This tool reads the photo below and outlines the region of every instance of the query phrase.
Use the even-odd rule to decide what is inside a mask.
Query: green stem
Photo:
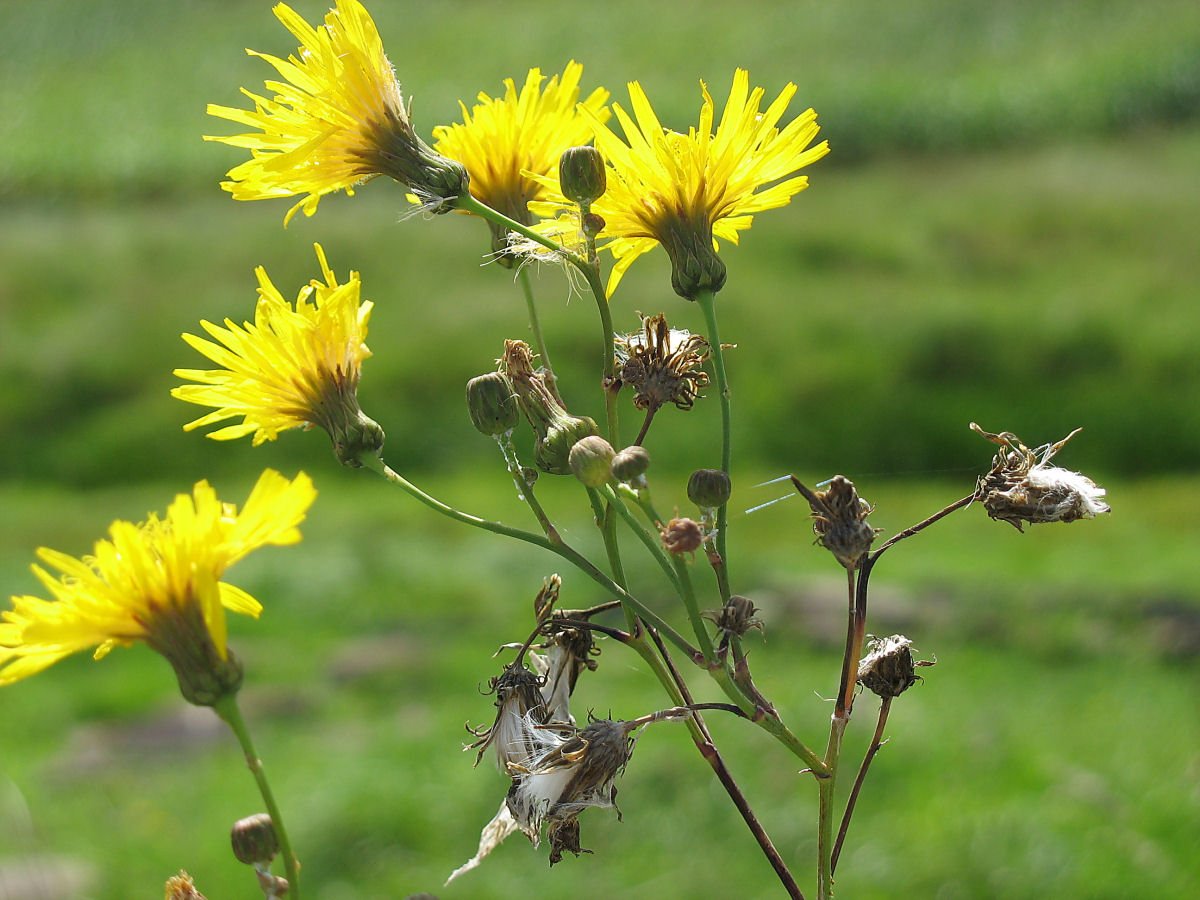
[[[510,432],[495,437],[502,453],[507,469],[520,496],[528,505],[541,526],[547,538],[553,541],[560,540],[559,534],[536,497],[533,487],[522,473],[522,468]]]
[[[226,694],[213,707],[215,713],[231,728],[241,747],[247,764],[255,780],[271,820],[283,858],[288,886],[288,897],[292,900],[299,898],[299,863],[291,847],[283,820],[266,775],[238,706],[236,694]]]
[[[359,459],[365,468],[369,468],[431,509],[453,520],[543,548],[569,561],[608,592],[620,599],[623,606],[628,605],[640,617],[656,628],[679,649],[690,658],[696,658],[700,652],[657,614],[606,575],[585,557],[556,535],[552,538],[475,516],[451,507],[421,490],[385,464],[380,458],[365,452]]]
[[[687,563],[680,555],[674,555],[672,560],[682,592],[681,596],[699,646],[708,665],[718,665],[715,650],[705,622],[701,615]]]
[[[695,298],[705,317],[716,377],[722,418],[722,446],[721,469],[730,475],[731,461],[731,395],[718,328],[715,306],[715,294],[706,290],[699,292]],[[716,545],[717,551],[727,566],[726,542],[728,518],[728,502],[718,507]]]
[[[657,533],[653,533],[641,523],[637,519],[615,490],[610,486],[604,489],[606,497],[620,516],[625,520],[630,529],[642,543],[664,572],[679,596],[683,597],[683,589],[679,582],[674,566],[663,548]]]
[[[521,283],[526,304],[528,320],[535,346],[545,372],[547,386],[555,398],[561,402],[561,397],[558,392],[556,378],[549,355],[547,346],[541,329],[530,277],[526,267],[520,267],[518,276]]]

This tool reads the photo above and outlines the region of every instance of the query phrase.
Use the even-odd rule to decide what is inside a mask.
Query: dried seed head
[[[728,501],[731,493],[731,483],[728,474],[722,470],[712,469],[698,469],[691,474],[687,487],[687,494],[690,500],[702,509],[712,509],[720,506]]]
[[[983,504],[991,518],[1008,522],[1022,532],[1024,523],[1069,522],[1109,512],[1111,507],[1103,500],[1106,491],[1082,474],[1050,465],[1050,461],[1081,429],[1073,431],[1060,441],[1033,449],[1027,447],[1012,432],[990,433],[971,422],[970,428],[1000,447],[990,471],[980,478],[975,495]]]
[[[915,667],[934,665],[931,661],[914,662],[911,652],[911,642],[906,636],[896,634],[886,638],[871,639],[867,644],[868,654],[860,661],[856,681],[883,699],[896,698],[920,679],[915,673]]]
[[[530,671],[520,662],[514,662],[489,683],[490,692],[495,694],[496,717],[491,727],[485,730],[468,728],[478,739],[463,749],[477,749],[476,766],[489,747],[494,747],[499,769],[506,773],[511,765],[526,765],[538,751],[539,742],[531,728],[547,722],[547,712],[541,691],[544,682],[542,678]]]
[[[547,710],[546,721],[575,723],[568,706],[581,671],[595,670],[599,664],[593,657],[600,653],[590,629],[568,624],[563,621],[570,616],[569,611],[555,614],[541,627],[548,640],[540,647],[544,655],[539,654],[539,669],[543,674],[542,696]]]
[[[661,531],[661,538],[663,546],[669,553],[677,555],[694,552],[702,546],[704,534],[700,524],[689,518],[672,518]]]
[[[809,503],[812,513],[814,532],[817,536],[817,543],[832,553],[839,563],[851,570],[858,568],[879,531],[868,524],[866,520],[875,507],[859,496],[853,482],[840,474],[829,481],[825,490],[811,491],[793,475],[791,481]]]
[[[547,828],[547,836],[550,842],[549,864],[552,866],[561,861],[564,851],[569,851],[576,856],[593,851],[580,847],[580,829],[578,816],[571,816],[563,819],[551,821]]]
[[[620,482],[630,484],[644,483],[644,476],[650,466],[650,455],[641,445],[633,445],[618,452],[614,457],[612,465],[612,474]]]
[[[616,363],[621,382],[634,388],[634,404],[640,410],[655,410],[670,402],[683,411],[692,408],[699,391],[710,382],[702,367],[711,350],[706,339],[683,330],[671,329],[663,314],[642,318],[642,331],[616,338]]]
[[[507,433],[516,427],[520,418],[520,411],[511,381],[500,372],[491,372],[471,379],[467,384],[466,391],[467,405],[471,420],[476,429],[486,435],[494,436]]]
[[[548,734],[548,747],[526,766],[510,769],[513,779],[506,803],[525,834],[537,834],[543,822],[565,820],[575,817],[584,809],[591,806],[605,808],[614,806],[616,793],[615,780],[629,760],[633,745],[627,723],[598,719],[576,733],[573,729],[559,734],[550,729],[538,729]]]
[[[740,595],[732,595],[725,604],[721,610],[712,610],[702,613],[703,617],[713,621],[722,632],[733,635],[742,636],[752,628],[762,629],[762,621],[756,617],[757,609],[749,599]]]
[[[568,460],[571,470],[579,481],[590,488],[598,488],[609,482],[612,477],[612,463],[615,457],[615,450],[608,441],[597,435],[591,435],[576,442],[570,449]]]
[[[238,861],[246,865],[267,864],[279,853],[279,842],[271,819],[268,814],[263,813],[240,819],[231,829],[231,841],[233,852]]]

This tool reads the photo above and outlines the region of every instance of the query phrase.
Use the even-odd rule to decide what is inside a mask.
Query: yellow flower
[[[493,98],[481,91],[471,111],[460,101],[463,123],[437,126],[433,131],[437,151],[466,165],[473,195],[487,205],[526,226],[533,222],[526,205],[530,200],[543,199],[548,193],[530,175],[548,176],[557,170],[562,151],[591,140],[593,126],[580,110],[585,109],[598,121],[606,121],[610,114],[605,105],[610,92],[598,87],[580,104],[580,78],[584,67],[571,60],[560,75],[553,75],[547,83],[539,68],[530,68],[519,94],[514,79],[505,79],[505,96]],[[495,250],[505,249],[506,234],[495,235]]]
[[[79,559],[44,547],[37,551],[38,558],[57,575],[36,564],[32,570],[54,600],[14,595],[11,609],[0,613],[0,684],[8,684],[36,673],[70,654],[93,647],[98,660],[116,646],[143,640],[173,663],[189,701],[207,691],[235,690],[242,673],[227,651],[225,610],[258,617],[262,605],[245,591],[221,580],[227,568],[260,546],[294,544],[302,538],[298,528],[317,493],[303,472],[292,481],[269,469],[262,474],[241,511],[219,500],[208,482],[197,482],[191,495],[178,494],[162,519],[152,513],[141,525],[117,519],[109,528],[109,538],[97,541],[92,554]]]
[[[750,90],[748,72],[737,68],[726,105],[714,133],[715,105],[703,81],[699,124],[683,134],[663,128],[639,83],[628,84],[633,118],[618,103],[612,105],[625,136],[623,140],[588,110],[582,110],[592,120],[596,145],[610,166],[606,193],[592,204],[592,211],[604,220],[601,249],[611,252],[615,262],[607,285],[610,295],[635,259],[661,243],[672,260],[672,284],[678,294],[692,300],[699,290],[719,291],[725,281],[725,268],[716,254],[718,238],[737,243],[740,232],[750,227],[755,213],[786,205],[795,194],[807,187],[807,177],[795,173],[828,153],[828,142],[809,147],[818,132],[815,112],[809,108],[780,129],[779,125],[797,87],[790,82],[764,112],[759,110],[766,91],[760,87]],[[555,193],[550,201],[532,205],[533,212],[551,220],[571,209],[552,177],[541,182]]]
[[[300,290],[294,305],[285,300],[261,266],[255,271],[260,285],[254,323],[237,324],[227,318],[223,327],[202,320],[201,326],[216,342],[185,333],[181,336],[192,347],[223,368],[213,370],[175,369],[175,376],[196,382],[171,389],[175,398],[217,409],[183,426],[188,431],[240,416],[243,420],[207,434],[211,439],[228,440],[252,434],[256,446],[290,428],[317,425],[329,432],[339,458],[352,464],[360,450],[377,450],[382,446],[383,432],[359,410],[356,394],[362,362],[372,354],[365,343],[372,302],[360,300],[359,274],[352,271],[346,284],[339,284],[319,244],[315,248],[325,281],[314,280]]]
[[[358,0],[337,0],[336,8],[326,15],[323,27],[314,28],[283,2],[273,9],[278,19],[301,43],[297,53],[287,59],[247,50],[272,65],[285,81],[266,81],[272,100],[243,89],[243,93],[254,102],[254,111],[215,105],[206,107],[210,114],[260,131],[235,136],[204,136],[209,140],[249,149],[253,158],[231,169],[222,187],[239,200],[257,200],[307,194],[285,216],[285,224],[301,209],[311,217],[323,195],[341,190],[353,195],[353,187],[369,177],[383,173],[405,184],[424,202],[439,204],[466,191],[467,177],[462,166],[436,154],[413,132],[407,106],[373,20]]]

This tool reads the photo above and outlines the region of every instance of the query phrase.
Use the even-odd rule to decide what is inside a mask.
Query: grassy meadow
[[[744,4],[728,9],[679,2],[548,7],[519,0],[505,5],[369,3],[422,131],[456,117],[458,104],[537,64],[552,73],[573,57],[624,103],[626,80],[641,79],[665,124],[686,129],[704,77],[720,104],[736,64],[772,95],[789,79],[800,85],[794,113],[812,104],[833,148],[790,207],[761,215],[738,247],[722,247],[730,281],[718,300],[735,400],[734,504],[743,511],[787,492],[761,483],[791,471],[812,483],[843,471],[878,508],[871,522],[891,535],[968,492],[992,455],[967,422],[1043,443],[1085,427],[1059,459],[1108,487],[1112,516],[1019,534],[971,507],[889,554],[873,574],[871,633],[905,632],[935,665],[895,706],[836,874],[839,898],[1191,898],[1200,875],[1200,663],[1200,472],[1200,364],[1196,363],[1200,137],[1200,9],[1192,2]],[[305,896],[330,900],[432,893],[440,897],[782,897],[778,883],[681,725],[648,729],[619,785],[622,816],[591,810],[581,818],[587,855],[554,866],[517,836],[450,888],[444,877],[471,855],[507,781],[459,749],[493,708],[480,689],[499,669],[496,646],[524,638],[541,578],[557,570],[573,608],[607,599],[563,561],[442,519],[365,473],[339,469],[322,434],[288,433],[272,445],[218,444],[180,429],[196,412],[169,397],[173,368],[201,362],[177,336],[204,319],[249,318],[260,264],[287,296],[315,274],[314,241],[339,274],[356,268],[375,307],[360,400],[388,432],[387,462],[445,501],[479,515],[533,528],[489,442],[469,428],[461,386],[490,367],[505,337],[526,337],[523,301],[509,271],[483,263],[487,229],[466,217],[408,218],[401,188],[376,181],[282,227],[287,202],[235,204],[216,185],[240,153],[198,138],[230,129],[203,114],[206,101],[234,105],[270,73],[242,47],[285,55],[295,48],[264,2],[0,4],[0,584],[12,595],[39,590],[28,568],[38,545],[82,555],[115,517],[140,519],[203,477],[238,500],[264,467],[310,472],[321,492],[299,548],[263,550],[229,575],[266,605],[261,621],[231,621],[231,643],[248,669],[242,703],[304,865]],[[166,663],[140,646],[95,663],[84,654],[0,693],[0,900],[157,896],[167,875],[186,867],[210,899],[254,896],[252,880],[228,852],[228,825],[261,806],[234,742],[210,713],[183,704]],[[761,606],[766,632],[748,638],[756,680],[802,739],[823,746],[845,630],[840,572],[812,542],[805,508],[795,498],[730,521],[733,587]],[[810,897],[814,880],[816,787],[757,728],[709,717],[730,766]],[[534,280],[544,327],[572,409],[599,417],[596,318],[589,298],[569,295],[560,271],[541,269]],[[687,414],[663,410],[649,439],[657,504],[686,511],[686,473],[717,462],[719,413],[712,395]],[[610,642],[578,689],[573,709],[629,719],[668,704],[638,659]],[[612,301],[617,328],[633,330],[639,311],[703,332],[700,312],[672,295],[662,253],[637,262]],[[569,541],[599,561],[604,552],[576,483],[544,476],[538,490]],[[685,627],[653,565],[631,540],[624,545],[631,581],[658,611]],[[876,701],[860,698],[842,765],[853,769],[869,741]],[[708,574],[696,565],[703,606],[715,606]],[[294,3],[312,22],[328,4]],[[719,699],[697,672],[697,699]]]

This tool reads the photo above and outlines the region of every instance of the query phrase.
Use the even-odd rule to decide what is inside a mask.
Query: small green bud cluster
[[[564,196],[574,203],[581,205],[589,205],[604,194],[606,187],[606,167],[602,156],[596,148],[589,146],[570,147],[560,156],[559,173],[560,183]]]

